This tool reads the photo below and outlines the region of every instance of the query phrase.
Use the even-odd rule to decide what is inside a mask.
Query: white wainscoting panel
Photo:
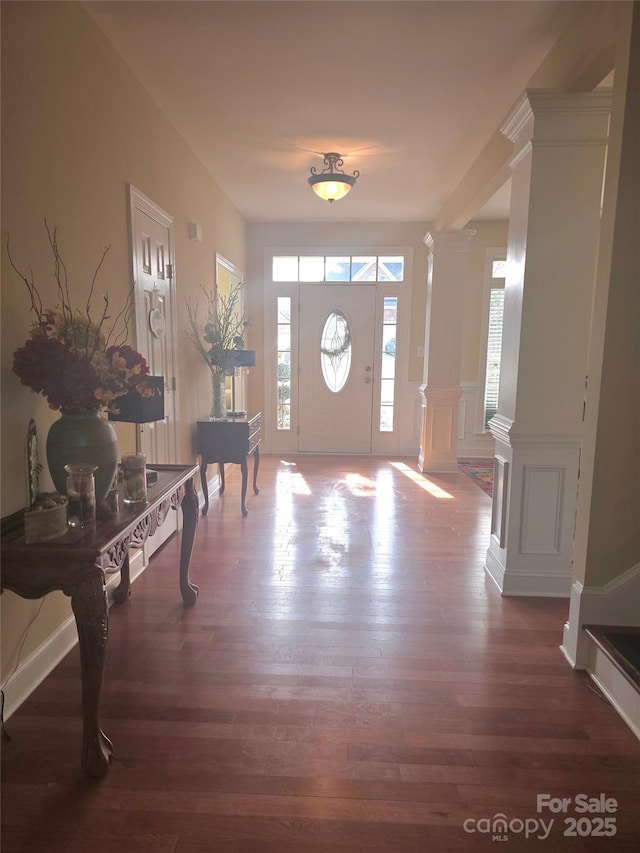
[[[435,454],[442,453],[449,453],[451,449],[452,410],[450,406],[432,406],[432,421],[431,442],[430,451]]]
[[[524,465],[524,505],[522,519],[520,552],[524,554],[560,554],[561,520],[563,501],[564,469],[560,467]]]
[[[508,501],[509,477],[509,462],[502,457],[496,456],[494,460],[494,482],[492,504],[491,534],[495,539],[501,549],[505,548],[506,532],[506,524]]]

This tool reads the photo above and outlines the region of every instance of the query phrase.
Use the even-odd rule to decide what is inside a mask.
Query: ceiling
[[[431,221],[514,103],[579,4],[569,2],[501,2],[454,0],[443,2],[293,0],[286,2],[239,0],[232,2],[135,2],[85,2],[88,12],[242,215],[249,221]],[[306,182],[311,165],[321,170],[323,152],[341,152],[346,173],[362,173],[350,195],[332,205],[317,198]],[[478,216],[493,219],[508,215],[508,193],[503,189]]]

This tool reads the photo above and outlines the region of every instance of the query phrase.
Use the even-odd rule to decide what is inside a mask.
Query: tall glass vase
[[[212,394],[211,399],[210,420],[225,419],[227,414],[226,401],[226,378],[223,370],[211,370],[211,380]]]
[[[82,409],[84,410],[61,411],[61,418],[52,424],[47,435],[46,448],[47,461],[53,482],[58,492],[65,494],[67,474],[64,467],[69,464],[82,464],[96,466],[95,479],[95,494],[97,502],[102,501],[108,493],[114,478],[118,462],[118,448],[116,431],[110,422],[100,414],[99,409]]]

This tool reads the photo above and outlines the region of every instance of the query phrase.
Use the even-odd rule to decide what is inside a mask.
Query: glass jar
[[[72,527],[79,527],[94,522],[96,513],[95,478],[94,474],[98,466],[76,463],[64,465],[67,474],[66,483],[66,492],[68,499],[68,525]]]
[[[143,503],[147,501],[146,464],[146,457],[144,453],[135,453],[122,455],[121,468],[123,479],[123,500],[125,504]]]

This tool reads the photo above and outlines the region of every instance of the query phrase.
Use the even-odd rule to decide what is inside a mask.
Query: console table
[[[254,454],[253,483],[254,494],[258,495],[257,478],[259,466],[259,445],[261,438],[261,413],[236,417],[229,417],[223,420],[197,421],[197,451],[201,458],[200,473],[204,499],[203,515],[207,514],[209,506],[206,472],[209,463],[218,463],[220,475],[220,495],[224,493],[225,483],[224,464],[228,462],[241,465],[242,475],[241,508],[244,517],[248,514],[245,503],[247,487],[248,473],[247,459],[249,455]]]
[[[148,470],[157,472],[157,481],[148,487],[148,502],[141,505],[125,505],[120,494],[119,511],[99,509],[95,523],[81,528],[70,528],[57,538],[37,543],[25,544],[23,523],[2,534],[2,589],[8,589],[24,598],[35,599],[57,589],[70,597],[78,631],[82,686],[83,730],[81,764],[85,774],[92,777],[104,777],[112,760],[113,746],[100,727],[99,709],[107,642],[107,604],[105,588],[105,570],[121,570],[121,580],[113,595],[116,601],[125,601],[130,592],[129,548],[142,546],[145,541],[164,521],[170,511],[182,507],[183,523],[179,569],[180,590],[185,604],[195,604],[199,588],[189,581],[189,566],[198,521],[198,500],[193,481],[199,466],[153,465]]]

